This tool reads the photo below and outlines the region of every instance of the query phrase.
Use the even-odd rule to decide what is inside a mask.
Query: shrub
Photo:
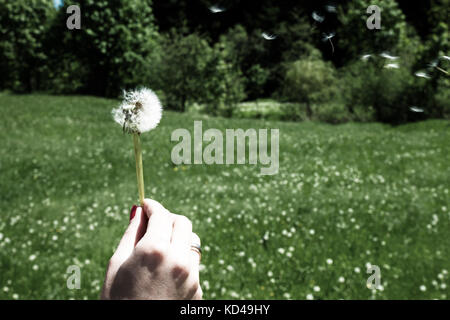
[[[335,71],[331,64],[323,61],[319,56],[313,54],[305,58],[287,64],[284,86],[283,96],[290,101],[302,103],[306,105],[307,117],[312,118],[312,110],[311,105],[330,101],[337,98],[338,92],[336,79],[334,75]]]
[[[345,105],[339,102],[331,102],[329,103],[325,103],[318,105],[313,105],[312,108],[314,116],[313,118],[316,120],[333,124],[337,124],[346,122],[352,120],[352,117]]]
[[[352,64],[343,70],[342,80],[342,91],[345,103],[349,111],[352,115],[361,116],[361,110],[367,110],[366,116],[373,113],[376,120],[391,123],[399,123],[406,122],[411,115],[408,108],[417,101],[417,92],[411,90],[414,82],[414,78],[408,68],[401,66],[397,69],[391,69],[385,68],[385,62],[379,58],[375,57],[373,61],[364,62],[360,61]]]

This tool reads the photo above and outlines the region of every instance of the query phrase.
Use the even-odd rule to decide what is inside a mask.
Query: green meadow
[[[336,125],[311,122],[296,123],[250,119],[226,119],[197,114],[165,111],[160,125],[154,130],[142,136],[145,186],[146,196],[158,200],[170,211],[188,216],[192,220],[194,231],[202,238],[203,254],[200,277],[205,299],[450,299],[450,239],[450,122],[443,120],[430,120],[395,127],[378,123],[351,123]],[[1,94],[0,163],[0,299],[98,299],[107,263],[127,226],[131,206],[138,202],[132,139],[111,119],[111,110],[119,101],[92,97]],[[203,129],[275,128],[280,130],[280,166],[277,175],[260,175],[260,165],[173,165],[170,151],[177,144],[170,139],[173,129],[184,128],[193,131],[194,120],[203,120]],[[373,265],[380,267],[382,285],[378,290],[367,288],[367,268]],[[81,289],[67,289],[68,269],[73,264],[81,269]]]

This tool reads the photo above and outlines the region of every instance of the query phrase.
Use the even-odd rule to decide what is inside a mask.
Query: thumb
[[[137,207],[134,216],[132,211],[130,223],[123,236],[112,258],[119,266],[126,260],[127,260],[132,253],[136,244],[144,234],[147,226],[147,215],[143,212],[142,207]]]

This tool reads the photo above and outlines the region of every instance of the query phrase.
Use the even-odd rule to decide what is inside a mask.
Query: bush
[[[281,108],[283,113],[282,118],[282,120],[289,121],[297,121],[295,122],[308,120],[307,112],[307,108],[306,104],[302,103],[291,103],[287,102],[289,103],[283,103]]]
[[[339,102],[329,102],[331,103],[326,103],[318,105],[312,105],[313,116],[314,114],[313,119],[323,122],[325,122],[333,124],[337,124],[347,122],[353,119],[345,105]]]
[[[306,104],[306,109],[307,117],[311,118],[313,113],[311,105],[321,103],[332,101],[338,98],[337,82],[334,75],[335,71],[331,64],[323,61],[318,54],[311,54],[310,56],[287,64],[287,69],[285,77],[283,95],[285,99]]]
[[[407,67],[401,66],[397,69],[393,68],[391,69],[385,68],[385,61],[378,57],[374,57],[369,62],[359,61],[344,69],[342,77],[343,81],[342,92],[345,103],[350,113],[354,116],[360,117],[362,113],[364,117],[374,113],[375,120],[391,123],[399,123],[406,122],[412,115],[408,108],[417,102],[417,90],[412,90],[414,79],[410,71]],[[361,113],[362,109],[366,111]]]

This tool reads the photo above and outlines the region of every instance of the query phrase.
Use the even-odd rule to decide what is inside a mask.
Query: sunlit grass
[[[188,215],[202,240],[204,250],[201,277],[205,298],[296,299],[327,299],[410,298],[449,299],[450,213],[450,145],[449,122],[433,120],[396,127],[379,124],[348,124],[337,126],[309,122],[297,123],[242,119],[229,119],[165,112],[160,126],[143,138],[145,186],[147,196],[160,201],[173,212]],[[131,136],[123,135],[121,128],[112,121],[110,111],[117,101],[87,97],[54,97],[42,95],[13,96],[0,95],[2,122],[0,129],[0,299],[98,299],[107,262],[127,225],[129,210],[138,200]],[[170,158],[171,148],[170,133],[177,128],[193,129],[193,121],[202,119],[204,128],[280,128],[280,173],[273,176],[259,176],[259,169],[249,165],[219,166],[194,165],[174,166]],[[366,286],[368,264],[380,266],[383,291],[371,291]],[[81,266],[81,290],[69,290],[66,285],[68,265]]]

